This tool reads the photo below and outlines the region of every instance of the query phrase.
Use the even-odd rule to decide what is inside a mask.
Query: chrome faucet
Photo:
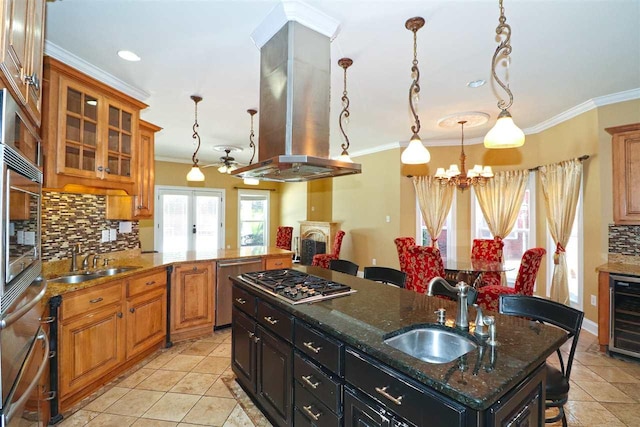
[[[72,246],[71,255],[71,261],[70,272],[74,272],[78,270],[77,263],[77,258],[81,250],[81,248],[80,243],[78,243]]]
[[[89,259],[93,254],[95,258],[95,256],[94,254],[90,252],[83,258],[81,266],[82,270],[85,271],[89,269]]]
[[[472,304],[476,309],[475,329],[474,334],[484,338],[490,334],[485,330],[485,321],[484,323],[485,318],[482,311],[481,307],[477,304]]]
[[[455,324],[458,329],[465,330],[469,329],[467,301],[467,296],[471,287],[463,281],[458,282],[455,287],[451,286],[446,280],[440,277],[435,277],[428,283],[427,295],[432,296],[439,294],[448,295],[455,294],[457,297],[457,311]]]

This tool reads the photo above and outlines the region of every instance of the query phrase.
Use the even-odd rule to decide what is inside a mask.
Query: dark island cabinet
[[[255,333],[256,323],[234,307],[233,310],[232,333],[232,366],[238,382],[248,391],[255,394],[256,390],[256,350]]]

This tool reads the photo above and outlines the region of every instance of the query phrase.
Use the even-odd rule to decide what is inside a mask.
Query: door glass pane
[[[85,120],[84,126],[83,139],[83,143],[90,146],[95,147],[96,145],[97,136],[96,123],[87,122]]]
[[[67,146],[65,152],[65,165],[72,168],[79,168],[80,160],[79,148],[71,146]]]
[[[79,92],[68,87],[67,92],[67,111],[80,115],[81,113],[81,106],[82,94]]]
[[[220,198],[216,196],[200,195],[196,195],[194,200],[195,208],[195,223],[196,227],[195,242],[195,251],[217,251],[219,248],[219,212]]]
[[[121,126],[122,130],[130,133],[132,129],[132,116],[130,113],[123,111],[122,114],[122,124]]]
[[[83,149],[82,164],[82,169],[88,171],[95,171],[96,169],[95,162],[96,164],[95,155],[95,151],[93,151],[85,149],[84,151]]]
[[[112,106],[109,106],[109,126],[120,128],[120,110]]]
[[[80,142],[80,119],[67,115],[66,136],[66,140]]]
[[[167,194],[162,196],[162,238],[163,246],[161,252],[183,252],[188,250],[188,232],[190,231],[188,213],[189,196],[185,195],[175,195]]]
[[[97,106],[98,100],[94,97],[89,95],[85,95],[84,113],[84,117],[95,121],[97,120]]]
[[[131,135],[126,134],[122,134],[121,141],[121,152],[125,154],[130,154],[131,152]]]
[[[109,129],[108,138],[108,150],[111,151],[119,151],[119,137],[120,135],[118,131],[116,130]]]

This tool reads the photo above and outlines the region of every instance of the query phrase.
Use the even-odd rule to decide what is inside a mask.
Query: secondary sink
[[[391,337],[384,340],[386,344],[414,357],[429,363],[445,363],[450,362],[475,349],[477,346],[472,340],[468,338],[453,332],[441,329],[428,327],[422,327],[405,332]]]

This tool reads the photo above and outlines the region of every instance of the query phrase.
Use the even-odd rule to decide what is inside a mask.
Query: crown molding
[[[289,21],[295,21],[302,25],[328,37],[331,41],[337,36],[341,24],[335,19],[317,9],[310,6],[305,3],[294,0],[285,0],[276,5],[259,25],[252,33],[250,37],[259,50]]]
[[[106,72],[72,53],[49,41],[45,41],[45,48],[44,53],[78,70],[79,71],[128,95],[143,102],[149,99],[151,95],[145,91],[127,83],[111,74]]]
[[[536,125],[522,130],[526,135],[531,134],[535,134],[541,132],[584,113],[599,107],[622,102],[638,99],[640,98],[640,88],[638,88],[602,96],[586,101]]]

